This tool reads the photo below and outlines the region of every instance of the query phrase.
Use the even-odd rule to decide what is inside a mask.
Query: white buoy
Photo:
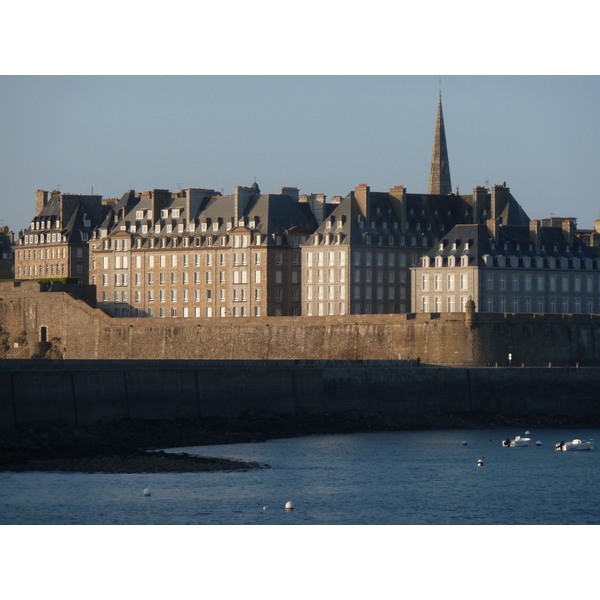
[[[536,446],[541,446],[542,444],[542,442],[541,441],[537,441],[536,444]]]
[[[462,445],[465,446],[467,446],[468,442],[466,441],[462,441]]]
[[[529,431],[525,431],[525,435],[529,435],[531,433]]]
[[[286,509],[289,510],[293,509],[294,507],[293,503],[290,501],[288,501],[285,506]]]
[[[481,459],[480,458],[477,462],[477,466],[483,466],[483,460]]]
[[[151,490],[149,488],[145,488],[143,491],[143,495],[146,496],[150,496],[151,494]]]
[[[267,510],[267,506],[263,506],[263,511],[266,511]]]

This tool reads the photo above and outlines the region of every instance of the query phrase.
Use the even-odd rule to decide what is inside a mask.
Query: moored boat
[[[516,436],[513,440],[507,438],[501,442],[504,447],[523,447],[527,446],[534,445],[531,438],[527,437]]]
[[[593,450],[594,448],[593,441],[584,441],[580,439],[575,439],[570,442],[561,441],[554,446],[557,451],[570,451]]]

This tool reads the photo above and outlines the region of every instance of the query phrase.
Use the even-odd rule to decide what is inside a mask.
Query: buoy
[[[462,441],[462,445],[465,446],[469,443],[466,441]]]
[[[151,494],[151,490],[149,488],[145,488],[143,491],[143,495],[146,496],[150,496]]]
[[[267,510],[267,506],[263,506],[263,511],[266,511]]]
[[[531,432],[527,431],[526,430],[525,435],[529,435],[530,433]]]
[[[285,506],[286,509],[289,510],[293,509],[294,507],[293,503],[290,501],[288,501]]]
[[[477,466],[483,466],[483,460],[481,459],[480,458],[477,462]]]
[[[536,446],[541,446],[542,444],[542,442],[541,441],[537,441],[536,444]]]

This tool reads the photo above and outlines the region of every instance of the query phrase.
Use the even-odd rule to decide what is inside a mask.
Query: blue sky
[[[402,184],[411,192],[426,192],[440,80],[453,188],[467,194],[474,186],[506,183],[532,219],[553,215],[577,217],[579,228],[591,228],[600,215],[596,191],[598,154],[600,83],[599,76],[455,76],[451,75],[347,76],[33,76],[0,76],[0,220],[16,231],[26,226],[34,215],[34,191],[57,189],[69,193],[94,193],[117,198],[130,188],[140,191],[156,188],[205,187],[229,193],[238,185],[249,185],[256,179],[262,191],[276,193],[282,186],[296,186],[303,193],[316,192],[344,196],[358,184],[367,183],[377,192]]]

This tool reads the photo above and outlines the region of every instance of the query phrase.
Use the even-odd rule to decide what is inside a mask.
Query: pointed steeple
[[[441,100],[441,90],[438,101],[438,109],[432,156],[430,176],[428,190],[428,194],[445,195],[452,193],[449,165]]]

